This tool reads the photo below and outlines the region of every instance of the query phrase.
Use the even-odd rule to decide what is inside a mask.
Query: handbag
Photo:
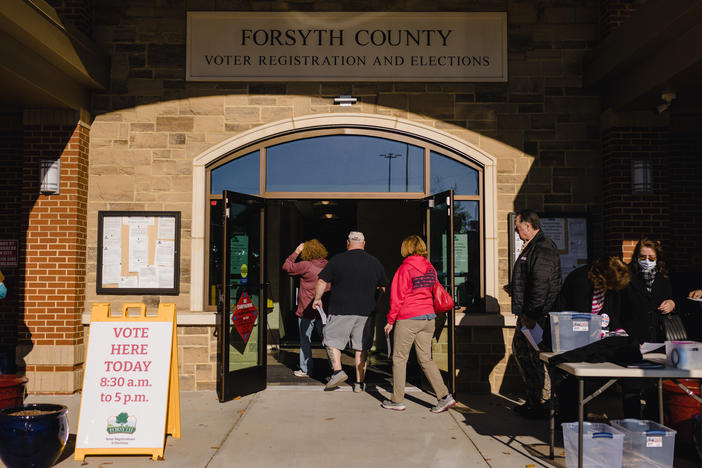
[[[661,316],[660,321],[666,341],[682,341],[687,340],[687,335],[685,327],[680,316],[672,313]]]
[[[448,311],[453,309],[454,305],[453,299],[444,288],[438,280],[434,284],[432,288],[433,302],[434,310],[436,314],[440,314]]]

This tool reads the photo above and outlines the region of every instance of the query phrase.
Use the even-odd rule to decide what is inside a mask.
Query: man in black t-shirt
[[[377,258],[365,251],[365,238],[361,232],[352,231],[347,238],[347,251],[333,257],[320,273],[315,289],[314,309],[322,306],[321,298],[328,283],[331,283],[331,295],[329,305],[329,317],[324,330],[324,344],[329,356],[333,373],[325,389],[333,389],[348,378],[341,366],[341,350],[345,349],[349,341],[355,352],[356,381],[354,387],[355,392],[363,391],[367,353],[373,342],[374,321],[372,317],[375,311],[377,290],[384,292],[388,282],[383,266]]]

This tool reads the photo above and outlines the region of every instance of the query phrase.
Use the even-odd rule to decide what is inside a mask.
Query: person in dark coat
[[[568,311],[600,314],[612,333],[627,332],[636,328],[636,321],[629,308],[623,307],[622,292],[630,283],[632,274],[628,266],[620,258],[603,256],[592,263],[575,269],[567,277],[553,307],[554,311]],[[551,380],[557,396],[557,421],[562,422],[577,421],[577,378],[558,372],[556,368],[552,368]]]
[[[546,330],[548,313],[551,309],[561,288],[561,277],[560,258],[555,245],[541,230],[540,221],[537,213],[531,210],[524,210],[517,213],[515,220],[515,229],[521,240],[525,242],[521,251],[514,264],[511,282],[505,288],[511,297],[512,313],[518,316],[516,328],[512,344],[512,351],[525,383],[526,402],[514,409],[524,417],[545,417],[547,412],[546,402],[550,397],[550,384],[544,363],[539,360],[539,352],[530,345],[522,331],[522,327],[532,329],[537,325]]]
[[[646,237],[642,237],[636,246],[629,266],[632,272],[631,284],[626,291],[627,306],[637,315],[637,320],[644,325],[638,337],[640,342],[661,342],[666,341],[662,327],[661,318],[675,309],[676,305],[673,299],[673,292],[667,265],[664,258],[660,241]]]
[[[661,319],[675,309],[676,305],[673,299],[673,292],[667,265],[663,256],[661,242],[648,237],[642,237],[636,245],[629,266],[632,272],[632,281],[624,291],[624,307],[628,307],[639,325],[637,329],[630,332],[640,343],[645,342],[663,343],[665,337]],[[654,379],[621,379],[624,416],[628,418],[641,418],[641,397],[647,402],[644,409],[644,419],[656,420],[658,414],[657,393]]]

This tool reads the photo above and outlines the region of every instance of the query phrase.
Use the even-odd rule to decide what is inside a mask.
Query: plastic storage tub
[[[622,468],[624,433],[612,426],[602,423],[583,422],[583,467],[592,468],[598,467],[609,468]],[[571,468],[576,468],[578,464],[578,422],[562,423],[564,445],[566,458],[566,467]]]
[[[625,433],[623,467],[636,468],[658,468],[673,467],[675,439],[676,431],[649,420],[627,419],[613,420],[609,424]]]
[[[581,347],[597,341],[601,338],[601,322],[602,318],[600,315],[588,313],[569,312],[550,312],[550,322],[552,341],[552,348],[554,352],[562,352]]]
[[[673,367],[685,369],[702,369],[702,343],[694,341],[665,341],[667,364]]]

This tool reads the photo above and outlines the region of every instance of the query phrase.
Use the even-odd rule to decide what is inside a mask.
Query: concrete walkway
[[[469,396],[469,406],[460,403],[455,410],[439,414],[429,413],[435,398],[409,387],[406,399],[407,410],[401,413],[380,408],[380,401],[390,396],[386,388],[355,395],[348,386],[326,393],[317,386],[278,386],[228,403],[219,403],[214,392],[181,392],[182,435],[180,439],[167,438],[165,460],[155,462],[146,456],[87,456],[85,462],[74,461],[72,456],[81,395],[65,396],[31,395],[27,401],[60,403],[68,406],[71,435],[68,447],[57,466],[62,468],[92,466],[105,468],[132,467],[296,467],[530,467],[563,466],[563,459],[558,457],[553,465],[533,450],[546,451],[546,424],[542,421],[532,422],[513,416],[508,409],[515,403],[496,395]]]

